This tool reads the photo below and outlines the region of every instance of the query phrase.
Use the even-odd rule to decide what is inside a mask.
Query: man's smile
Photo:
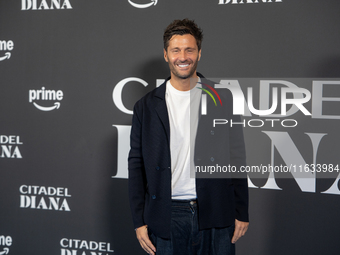
[[[178,66],[180,70],[187,70],[189,68],[190,64],[191,63],[179,63],[181,64],[176,64],[177,68]]]

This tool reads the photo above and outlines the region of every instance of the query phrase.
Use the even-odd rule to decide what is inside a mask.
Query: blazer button
[[[152,195],[152,199],[156,199],[156,195]]]
[[[160,170],[160,167],[158,166],[157,165],[156,170]]]
[[[214,158],[212,157],[210,158],[211,162],[214,162]]]
[[[214,131],[212,129],[211,131],[211,135],[214,135]]]

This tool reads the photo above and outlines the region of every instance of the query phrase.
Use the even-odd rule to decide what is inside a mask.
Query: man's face
[[[181,79],[185,79],[190,78],[195,76],[197,65],[199,60],[201,56],[201,50],[199,51],[196,43],[196,39],[190,34],[186,34],[184,35],[175,35],[170,39],[169,44],[167,50],[164,49],[164,58],[166,62],[168,62],[172,76],[175,76]]]

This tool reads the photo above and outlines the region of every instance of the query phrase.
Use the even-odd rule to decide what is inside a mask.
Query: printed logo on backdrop
[[[9,236],[0,235],[0,255],[4,255],[9,254],[10,249],[9,248],[12,244],[12,238],[13,237]]]
[[[4,61],[5,60],[10,59],[11,55],[11,51],[14,49],[14,42],[11,40],[6,41],[4,40],[0,40],[0,61]]]
[[[87,240],[74,239],[62,238],[60,241],[61,251],[61,255],[109,255],[115,252],[112,250],[111,245],[110,243],[106,242],[87,241]]]
[[[63,91],[59,90],[48,90],[44,88],[46,87],[42,87],[41,90],[29,90],[29,103],[31,103],[38,109],[42,111],[51,111],[57,109],[59,109],[61,104],[60,102],[63,98]]]
[[[0,135],[0,147],[1,145],[0,154],[0,158],[16,158],[21,159],[22,157],[22,155],[20,151],[20,147],[21,147],[23,143],[22,142],[20,139],[20,136],[12,135]]]
[[[219,0],[218,4],[220,5],[227,4],[245,4],[262,3],[279,3],[283,1],[284,0]]]
[[[67,211],[67,212],[71,211],[68,200],[71,196],[69,193],[68,188],[60,187],[48,187],[42,186],[24,185],[19,186],[20,195],[20,208],[27,209],[58,211]]]
[[[271,145],[266,154],[266,160],[270,161],[272,165],[268,166],[260,166],[267,170],[274,169],[275,154],[279,155],[285,164],[280,169],[290,166],[293,171],[289,173],[295,180],[301,191],[316,193],[316,173],[327,170],[335,178],[330,188],[320,193],[340,195],[338,184],[340,177],[339,165],[337,158],[332,162],[319,162],[318,151],[325,147],[319,144],[334,134],[328,132],[327,126],[337,124],[336,120],[340,119],[339,106],[331,108],[327,105],[340,103],[340,97],[334,95],[340,95],[340,80],[334,79],[315,80],[299,78],[290,80],[274,79],[241,79],[237,80],[221,79],[214,85],[214,89],[227,90],[231,92],[233,99],[233,113],[244,116],[242,121],[236,123],[226,119],[214,119],[214,123],[211,123],[211,128],[224,125],[241,125],[245,128],[261,130],[258,139],[266,139]],[[127,161],[129,150],[129,138],[131,130],[131,125],[122,125],[112,124],[118,134],[117,174],[111,178],[128,178],[128,168]],[[127,108],[122,99],[122,91],[128,83],[133,82],[140,86],[148,86],[147,82],[139,78],[131,77],[124,79],[117,83],[113,90],[112,98],[115,105],[121,112],[131,115],[133,111]],[[256,186],[249,178],[249,187],[266,189],[281,190],[274,179],[279,177],[272,170],[264,186]],[[304,146],[300,147],[295,140],[297,132],[308,139]],[[213,111],[223,106],[223,99],[218,104],[217,94],[208,87],[210,94],[210,98],[216,97],[217,106],[213,106]],[[314,151],[311,156],[313,162],[307,162],[304,157],[306,149]],[[303,122],[310,121],[309,129],[305,130],[299,126],[300,119]],[[207,115],[209,110],[202,100],[201,109],[201,115]],[[156,80],[156,88],[165,80]],[[257,100],[259,106],[254,105]],[[261,140],[259,144],[265,142]]]
[[[21,0],[21,10],[56,10],[73,9],[71,5],[70,0]]]
[[[129,3],[136,8],[147,8],[157,4],[158,0],[144,0],[141,2],[148,2],[146,3],[134,3],[137,1],[133,2],[132,0],[128,0]]]

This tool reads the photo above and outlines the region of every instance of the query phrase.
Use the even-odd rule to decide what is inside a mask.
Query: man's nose
[[[180,53],[180,57],[179,55],[180,60],[185,60],[186,58],[186,52],[185,51],[181,51]]]

